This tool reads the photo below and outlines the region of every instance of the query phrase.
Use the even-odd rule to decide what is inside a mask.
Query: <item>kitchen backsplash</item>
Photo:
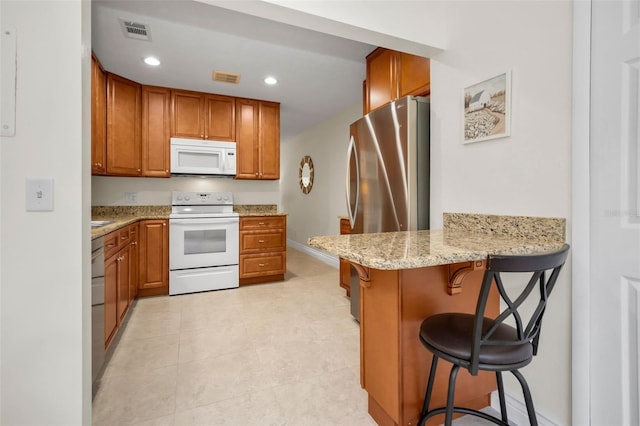
[[[234,204],[253,204],[260,205],[280,203],[280,181],[247,181],[223,178],[175,177],[166,179],[158,178],[103,177],[95,176],[92,179],[92,206],[142,206],[171,205],[171,191],[225,191],[234,192]]]

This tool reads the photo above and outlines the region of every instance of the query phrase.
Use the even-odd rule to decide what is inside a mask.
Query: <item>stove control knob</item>
[[[190,199],[190,197],[188,196],[186,196],[184,197],[185,201],[189,201]]]
[[[226,196],[223,197],[224,201],[228,201],[230,199]]]
[[[177,196],[177,200],[180,201],[184,198],[181,196]]]
[[[219,201],[223,199],[222,198],[221,196],[217,196],[217,200]]]

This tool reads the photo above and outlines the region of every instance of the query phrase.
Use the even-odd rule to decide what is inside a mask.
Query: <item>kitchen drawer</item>
[[[284,251],[286,248],[286,243],[285,232],[282,230],[275,230],[271,231],[240,231],[240,240],[241,253],[252,253],[270,251]]]
[[[269,228],[279,228],[283,229],[286,228],[286,216],[258,216],[254,217],[244,217],[240,218],[240,230],[259,230]]]
[[[263,276],[284,274],[286,271],[286,252],[279,252],[281,253],[248,255],[240,255],[240,277],[243,278],[259,277]]]
[[[115,253],[124,246],[129,244],[132,240],[132,236],[135,236],[137,232],[137,226],[130,225],[123,228],[114,231],[104,236],[104,242],[105,258],[109,257]]]
[[[131,239],[130,231],[131,232],[129,225],[128,227],[122,228],[119,232],[119,247],[121,247],[130,243]]]
[[[118,251],[119,246],[119,237],[120,231],[116,230],[104,236],[104,241],[105,259],[110,257],[110,256]]]

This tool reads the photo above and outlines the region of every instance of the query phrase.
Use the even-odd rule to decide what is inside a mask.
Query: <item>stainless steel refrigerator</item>
[[[347,209],[352,233],[371,233],[429,229],[430,151],[429,123],[430,107],[428,98],[410,96],[399,99],[368,114],[351,125],[346,180]],[[351,267],[351,313],[359,321],[360,301],[359,281],[355,270]]]

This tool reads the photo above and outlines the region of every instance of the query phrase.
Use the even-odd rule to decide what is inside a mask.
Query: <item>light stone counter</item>
[[[557,251],[563,246],[565,238],[565,220],[556,218],[543,218],[450,213],[444,213],[445,229],[435,230],[311,237],[309,241],[309,245],[366,267],[383,270],[410,269],[449,264],[485,259],[490,254],[532,254]]]
[[[103,220],[114,221],[111,224],[96,228],[92,228],[91,233],[91,238],[94,239],[102,236],[131,224],[139,220],[152,219],[168,219],[171,212],[171,206],[92,206],[92,220]]]
[[[423,319],[442,312],[475,312],[478,294],[486,265],[484,261],[489,254],[531,254],[558,250],[563,246],[565,238],[565,219],[446,213],[442,216],[444,229],[436,230],[313,237],[308,240],[310,245],[346,259],[356,265],[361,285],[350,293],[360,295],[360,317],[361,383],[368,395],[368,414],[379,424],[416,425],[420,416],[431,357],[418,338]],[[485,407],[496,388],[495,376],[488,372],[480,372],[478,376],[464,375],[458,377],[457,387],[465,391],[456,396],[456,405],[479,409]],[[447,382],[435,380],[432,400],[433,406],[444,406],[447,394]],[[490,312],[498,312],[499,301],[497,292],[493,292],[488,303]],[[440,377],[448,376],[450,367],[440,364],[436,374]]]
[[[286,216],[287,214],[283,212],[277,210],[277,205],[273,204],[267,205],[234,205],[233,210],[238,213],[241,217],[246,216]]]

